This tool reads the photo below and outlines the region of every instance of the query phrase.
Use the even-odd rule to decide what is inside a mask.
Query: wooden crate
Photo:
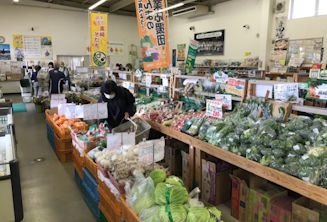
[[[113,222],[120,222],[120,221],[122,214],[122,207],[121,202],[119,202],[116,198],[106,186],[103,182],[101,184],[100,182],[98,187],[100,199],[99,203],[99,207],[100,209],[108,220],[108,221]]]
[[[98,170],[97,165],[87,154],[88,151],[84,151],[84,162],[85,166],[94,177],[94,179],[95,177],[97,181],[98,179],[97,170],[97,168]]]

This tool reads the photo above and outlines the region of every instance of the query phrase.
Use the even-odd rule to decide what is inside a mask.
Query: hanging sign
[[[135,4],[138,23],[139,36],[141,40],[141,50],[143,61],[144,70],[149,71],[160,68],[165,68],[169,66],[171,62],[170,57],[170,53],[168,39],[167,11],[159,11],[166,8],[166,0],[135,0]]]
[[[185,67],[185,73],[186,75],[191,73],[194,67],[196,56],[197,56],[198,42],[194,40],[190,40],[192,41],[190,42],[187,56]]]
[[[222,102],[221,101],[213,100],[207,100],[206,103],[206,115],[209,116],[216,118],[223,118]]]
[[[107,22],[108,16],[106,13],[102,13],[93,12],[89,13],[90,29],[90,34],[91,44],[90,49],[91,65],[94,66],[108,66],[107,56],[108,52],[108,26]]]

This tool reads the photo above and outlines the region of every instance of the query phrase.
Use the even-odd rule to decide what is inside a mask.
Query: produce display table
[[[201,160],[204,153],[206,153],[243,169],[256,175],[302,195],[323,204],[327,205],[327,189],[314,185],[279,171],[262,165],[258,163],[227,151],[191,136],[187,135],[183,133],[154,122],[150,120],[145,120],[150,124],[153,129],[173,138],[190,145],[190,171],[194,172],[194,176],[189,174],[190,180],[194,179],[201,188],[202,173]]]
[[[85,100],[90,102],[91,103],[95,103],[99,102],[95,99],[85,95],[81,94],[80,97]]]

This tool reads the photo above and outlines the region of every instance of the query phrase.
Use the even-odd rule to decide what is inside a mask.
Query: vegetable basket
[[[145,140],[148,139],[151,127],[148,123],[141,118],[137,117],[138,118],[132,119],[134,120],[128,119],[129,121],[120,125],[112,130],[112,133],[119,133],[126,132],[130,132],[133,127],[135,127],[134,131],[136,131],[136,136],[135,140],[136,144],[137,144],[145,139]]]

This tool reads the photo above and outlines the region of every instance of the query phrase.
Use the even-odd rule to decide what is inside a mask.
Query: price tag
[[[151,144],[147,146],[139,146],[139,162],[145,165],[149,165],[153,163],[154,153],[154,148],[153,144]]]
[[[50,106],[51,108],[55,108],[59,106],[59,104],[63,104],[67,103],[67,100],[65,99],[61,100],[51,100],[50,102]]]
[[[206,103],[206,115],[209,116],[216,118],[223,118],[223,114],[222,105],[221,101],[211,100],[207,100]]]
[[[167,87],[169,86],[169,82],[167,76],[166,75],[161,77],[162,81],[162,86]]]
[[[51,100],[65,100],[65,94],[52,94],[51,96]]]
[[[217,94],[216,93],[215,98],[216,100],[220,102],[221,102],[222,106],[226,109],[228,110],[232,110],[232,97],[231,95]]]
[[[297,101],[299,97],[299,90],[298,83],[289,83],[287,84],[274,84],[274,98],[275,100],[279,100],[287,102],[287,101],[292,102],[297,102]]]
[[[107,148],[110,149],[119,149],[124,145],[135,145],[135,132],[130,133],[126,132],[122,132],[124,133],[120,133],[108,134],[107,137]]]
[[[142,77],[142,71],[139,69],[138,68],[135,72],[135,76],[138,78]]]
[[[152,77],[150,73],[147,73],[145,77],[145,82],[147,87],[150,87],[152,83]]]
[[[108,118],[108,116],[107,103],[96,103],[94,104],[89,104],[83,105],[83,116],[84,120],[104,119]]]

